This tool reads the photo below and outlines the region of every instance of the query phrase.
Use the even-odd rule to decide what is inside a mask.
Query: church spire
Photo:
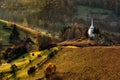
[[[95,36],[94,32],[93,19],[91,19],[91,25],[89,29],[88,28],[88,32],[89,38],[94,38]]]
[[[93,29],[94,29],[93,20],[92,18],[91,20],[91,24],[90,28]]]
[[[93,26],[93,17],[91,20],[91,26]]]

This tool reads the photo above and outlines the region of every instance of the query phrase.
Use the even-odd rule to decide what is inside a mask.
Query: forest
[[[0,2],[1,8],[1,12],[3,13],[0,13],[2,19],[9,20],[15,22],[20,23],[26,26],[30,26],[35,28],[39,27],[37,28],[47,29],[51,30],[50,33],[53,29],[56,33],[57,32],[62,29],[62,27],[66,26],[66,24],[74,23],[79,21],[80,20],[84,21],[80,24],[84,24],[89,25],[89,21],[91,16],[98,20],[95,21],[98,22],[94,24],[99,24],[101,28],[110,29],[110,31],[117,32],[115,31],[119,32],[119,27],[116,26],[120,26],[118,18],[120,10],[120,4],[119,0],[61,0],[63,1],[57,0],[21,0],[1,0],[1,4]],[[84,11],[82,14],[82,8],[85,9],[82,7],[80,6],[86,6],[88,7],[86,11],[88,10],[89,11],[85,13],[87,18],[88,15],[88,19],[84,19],[84,17],[82,18],[78,16],[80,15],[81,17],[83,13],[84,15]],[[116,23],[114,27],[115,27],[117,28],[116,30],[112,30],[112,26],[108,24],[116,22],[114,23]],[[91,8],[100,8],[104,10],[96,11],[97,9],[94,11],[91,10]],[[101,21],[100,19],[99,16],[106,16],[104,19],[103,17]],[[111,11],[109,12],[101,12],[105,10],[103,9]],[[78,14],[80,8],[81,12]],[[111,28],[108,28],[109,25]],[[8,13],[9,14],[6,14],[4,13]],[[116,20],[113,19],[117,18],[116,19]],[[107,21],[106,22],[106,23],[103,22]],[[9,3],[9,7],[8,5]],[[4,16],[2,15],[4,14]]]

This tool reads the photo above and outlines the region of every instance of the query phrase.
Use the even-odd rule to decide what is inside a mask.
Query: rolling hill
[[[25,78],[26,79],[22,78],[20,79],[25,80],[35,80],[44,76],[44,73],[45,67],[49,62],[55,64],[57,67],[57,76],[61,77],[62,79],[63,80],[119,80],[120,78],[120,58],[119,60],[120,55],[119,50],[120,52],[120,46],[103,46],[85,47],[81,47],[69,46],[65,46],[67,47],[63,47],[63,49],[59,51],[55,57],[50,60],[36,71],[35,75],[30,76]]]

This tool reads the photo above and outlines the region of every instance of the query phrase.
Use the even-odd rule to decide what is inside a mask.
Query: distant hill
[[[106,9],[113,10],[116,14],[120,15],[119,9],[120,11],[120,1],[118,0],[76,0],[77,4],[82,5],[94,7],[97,7]]]
[[[94,25],[104,30],[107,30],[111,32],[116,32],[120,33],[120,20],[118,15],[116,15],[116,9],[118,13],[119,11],[119,4],[120,2],[117,0],[81,0],[64,0],[60,2],[57,3],[59,3],[59,7],[57,7],[58,10],[53,11],[53,9],[51,9],[48,5],[47,9],[42,11],[45,13],[41,13],[41,15],[39,10],[41,9],[40,6],[41,5],[39,0],[29,0],[31,1],[25,0],[20,0],[22,1],[16,0],[2,0],[0,3],[1,3],[0,14],[0,18],[3,19],[8,20],[22,24],[26,26],[26,24],[29,26],[36,27],[42,29],[40,28],[47,30],[52,33],[55,34],[54,32],[58,32],[60,31],[62,27],[67,26],[72,23],[77,22],[81,24],[86,24],[88,28],[89,26],[91,17],[95,19]],[[63,11],[67,12],[65,11],[68,10],[68,14],[67,14],[69,17],[62,16],[66,14],[61,14],[61,13],[65,12]],[[51,15],[53,16],[49,19],[48,13],[51,16]],[[57,14],[53,15],[53,12],[57,12]],[[61,7],[60,4],[63,4]],[[66,10],[63,7],[67,8]],[[54,21],[52,23],[51,20],[52,20]],[[48,10],[50,10],[49,13],[48,12]],[[50,21],[46,21],[46,20],[50,19],[48,20]],[[47,1],[45,0],[42,2]],[[49,4],[50,5],[52,6],[53,5]],[[60,19],[60,20],[58,19],[59,17]],[[59,0],[54,0],[57,1]],[[54,5],[53,8],[55,7]],[[52,19],[54,19],[55,17],[55,20]],[[53,0],[53,2],[55,1]],[[9,3],[9,7],[8,5]],[[48,18],[46,17],[48,16]],[[63,2],[64,1],[66,2]]]

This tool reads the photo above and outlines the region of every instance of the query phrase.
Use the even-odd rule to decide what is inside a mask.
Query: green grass
[[[28,77],[26,78],[30,77],[27,73],[28,69],[32,66],[37,66],[37,63],[41,62],[42,60],[46,58],[51,51],[58,50],[58,47],[55,47],[50,50],[46,50],[34,52],[30,52],[28,56],[26,56],[26,59],[28,62],[27,62],[23,65],[21,70],[17,72],[17,77],[25,78]],[[30,59],[33,61],[30,63],[29,64],[29,58]],[[38,55],[42,55],[42,57],[38,57]],[[34,56],[31,55],[34,53]],[[15,62],[16,62],[16,61],[15,60]]]
[[[8,45],[9,44],[8,40],[9,42],[9,37],[12,30],[6,30],[1,27],[5,24],[6,24],[8,23],[4,23],[0,22],[0,38],[2,38],[2,44],[4,45]],[[21,39],[25,39],[24,38],[26,35],[27,34],[18,29],[20,34],[19,38],[20,37]]]
[[[54,48],[49,49],[51,50],[47,50],[47,49],[42,51],[38,51],[27,53],[23,55],[19,58],[15,60],[8,64],[4,65],[0,67],[0,72],[9,72],[11,69],[10,70],[11,64],[15,64],[20,70],[17,71],[17,77],[23,78],[27,78],[30,77],[27,73],[28,69],[32,66],[38,66],[36,65],[42,61],[42,60],[46,58],[51,51],[58,50],[58,47],[54,47]],[[9,76],[12,74],[7,74],[8,76],[7,77],[10,77],[10,80],[14,80],[15,79]],[[33,60],[32,61],[30,64],[29,60]],[[38,55],[41,55],[41,57],[38,57]],[[34,56],[32,55],[34,52]],[[23,58],[24,55],[25,58]],[[6,77],[4,78],[5,80],[6,78]]]
[[[8,45],[9,44],[8,41],[10,33],[10,31],[6,30],[5,31],[2,27],[3,25],[4,24],[0,22],[0,36],[2,39],[2,44],[4,45]]]

